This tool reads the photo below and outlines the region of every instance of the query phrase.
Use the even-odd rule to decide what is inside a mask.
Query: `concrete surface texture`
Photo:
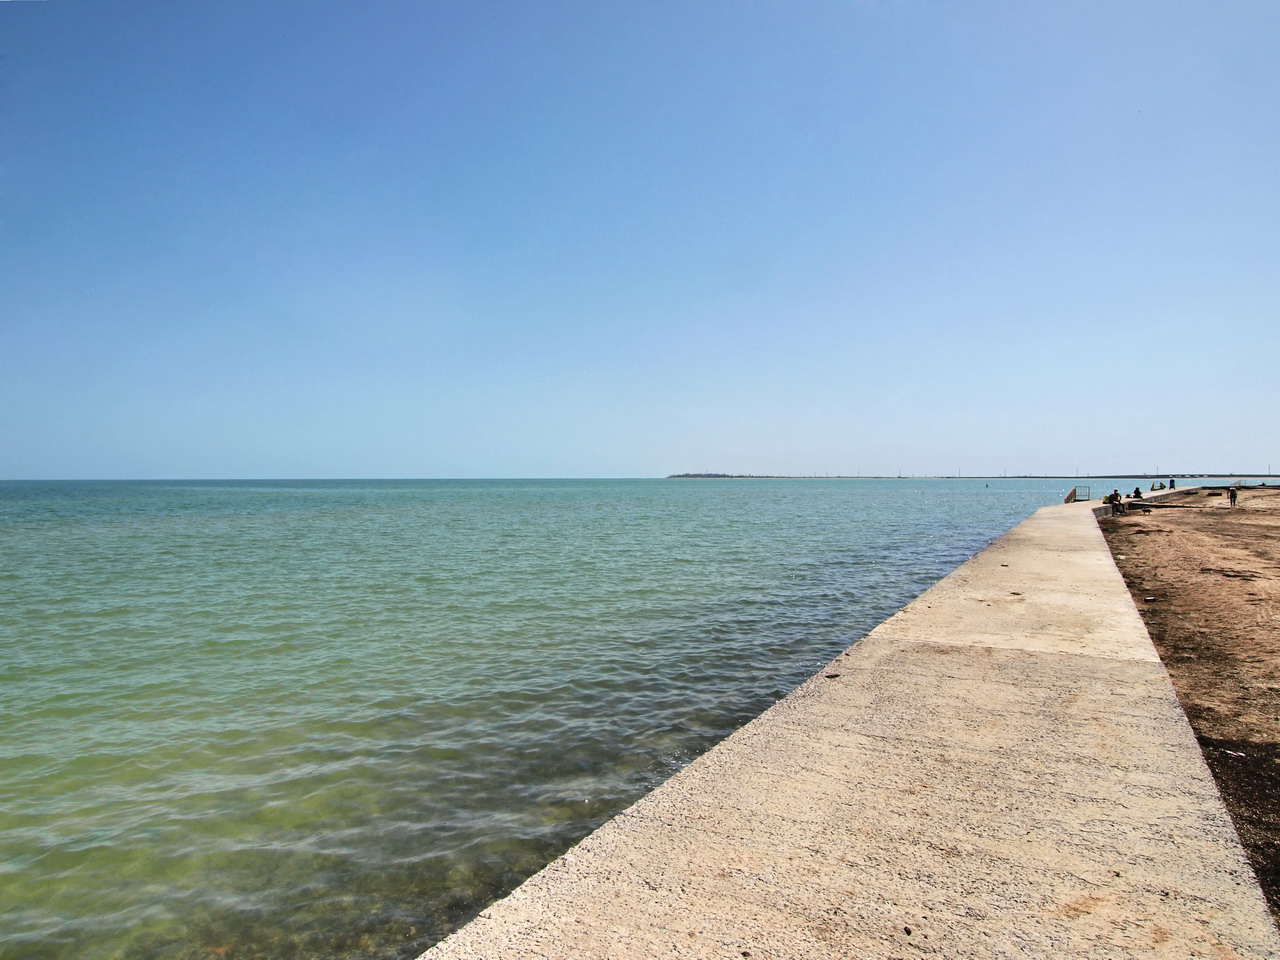
[[[1280,940],[1165,673],[1086,503],[1044,508],[891,618],[791,694],[425,954],[423,958],[751,958],[759,960],[941,956],[959,958],[1280,958]]]

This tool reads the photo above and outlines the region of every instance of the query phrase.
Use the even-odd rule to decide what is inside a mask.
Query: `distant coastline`
[[[1208,471],[1203,472],[1143,473],[1112,473],[1061,475],[1057,474],[991,475],[877,475],[832,475],[828,474],[792,475],[761,475],[718,473],[680,473],[668,475],[665,479],[784,479],[788,480],[829,479],[851,480],[856,479],[872,480],[895,479],[1053,479],[1076,480],[1117,479],[1156,480],[1164,478],[1189,479],[1212,477],[1269,478],[1277,476],[1271,472],[1252,471]]]

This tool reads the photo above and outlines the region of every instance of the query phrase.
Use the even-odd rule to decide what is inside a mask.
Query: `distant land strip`
[[[1271,472],[1253,471],[1206,471],[1208,472],[1110,473],[1064,475],[1057,474],[947,475],[842,475],[820,474],[798,475],[757,475],[702,472],[698,473],[680,473],[668,475],[665,479],[786,479],[790,480],[811,479],[1046,479],[1080,480],[1103,479],[1140,479],[1155,480],[1163,478],[1245,477],[1256,478],[1269,478],[1277,476]]]

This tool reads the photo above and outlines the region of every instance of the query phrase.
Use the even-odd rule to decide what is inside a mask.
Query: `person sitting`
[[[1135,487],[1132,496],[1133,499],[1142,499],[1143,495],[1140,487]]]

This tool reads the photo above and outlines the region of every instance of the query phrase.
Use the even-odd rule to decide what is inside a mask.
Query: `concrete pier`
[[[1098,529],[1089,502],[1042,509],[884,623],[791,694],[424,955],[424,960],[701,957],[800,960],[934,956],[957,958],[1278,958],[1280,941],[1174,692]]]

